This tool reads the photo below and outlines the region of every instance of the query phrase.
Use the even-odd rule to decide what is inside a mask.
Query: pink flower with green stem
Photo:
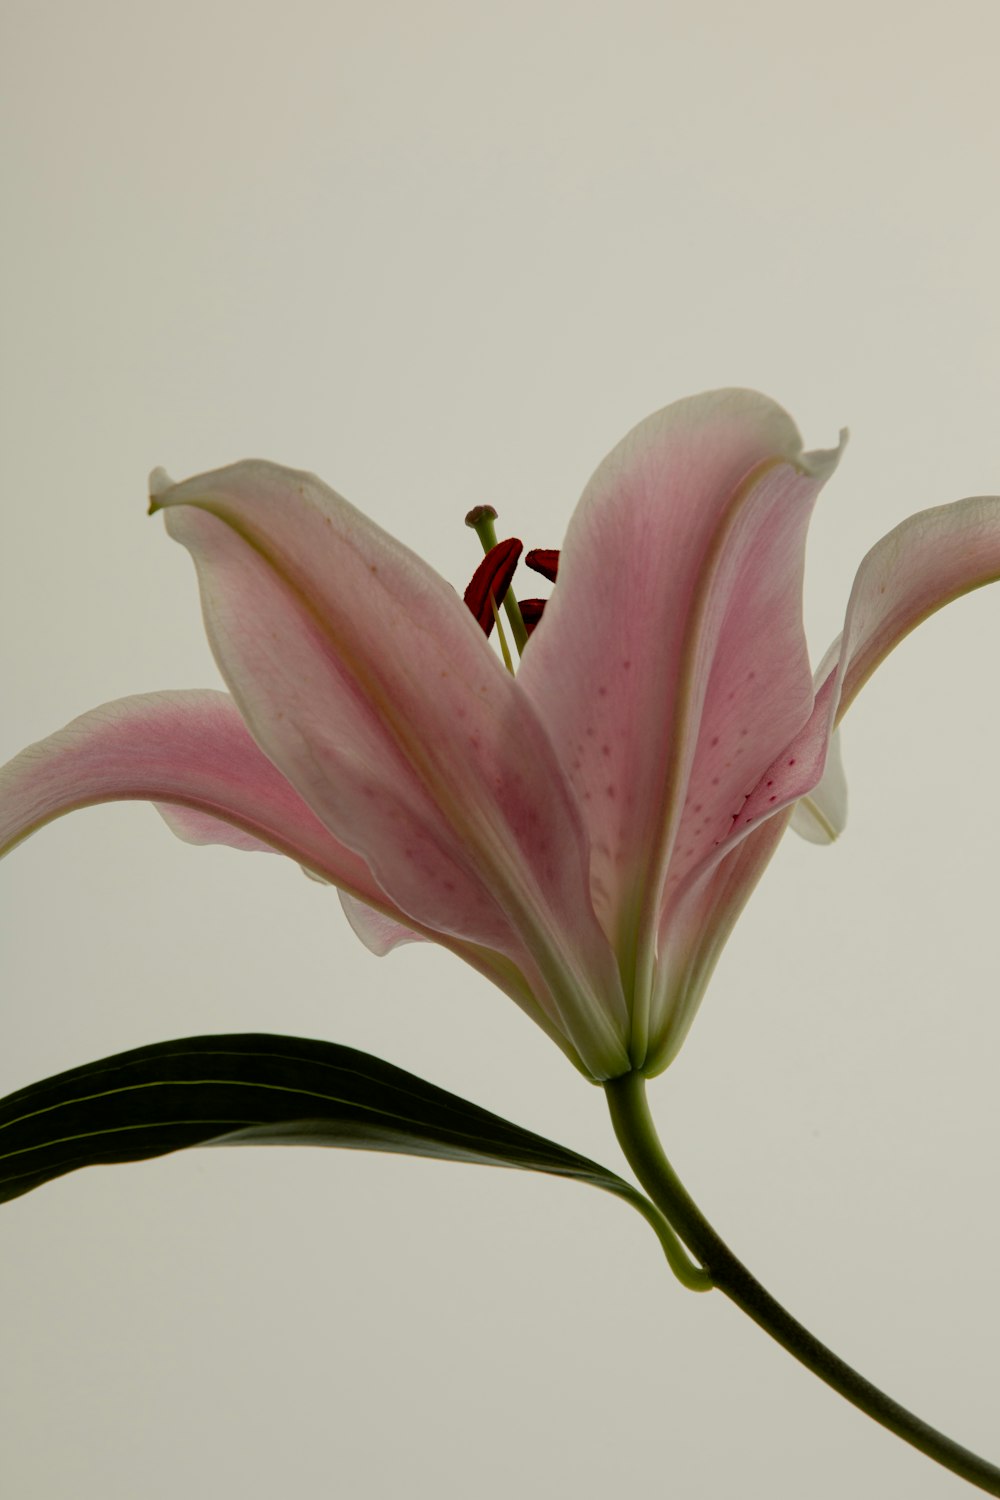
[[[618,1134],[646,1190],[716,1283],[833,1385],[960,1473],[953,1444],[881,1409],[755,1286],[703,1222],[666,1165],[644,1106],[643,1079],[664,1070],[682,1045],[726,938],[789,823],[821,841],[843,826],[845,798],[834,738],[838,722],[874,669],[915,625],[956,596],[1000,577],[1000,499],[972,498],[913,516],[876,544],[860,565],[840,635],[813,678],[802,623],[803,556],[812,507],[843,449],[807,453],[788,414],[759,394],[731,389],[680,402],[639,423],[599,466],[577,506],[561,549],[527,555],[554,582],[550,598],[518,604],[510,587],[521,543],[496,541],[487,512],[472,515],[488,551],[464,600],[430,567],[312,475],[252,460],[175,484],[157,470],[150,504],[195,560],[209,640],[228,690],[149,694],[102,706],[20,755],[0,774],[0,847],[9,847],[63,811],[116,798],[152,800],[183,839],[278,851],[337,888],[354,931],[378,954],[412,939],[439,942],[486,976],[538,1023],[587,1077],[606,1086]],[[504,641],[502,660],[487,637],[505,607],[519,664]]]

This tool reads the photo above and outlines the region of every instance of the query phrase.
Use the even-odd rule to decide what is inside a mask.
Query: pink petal
[[[730,850],[719,862],[704,868],[696,880],[689,882],[675,900],[661,927],[659,959],[650,1020],[650,1051],[645,1070],[651,1077],[665,1069],[681,1048],[730,933],[778,845],[785,830],[789,814],[770,817]]]
[[[217,691],[162,692],[119,700],[85,714],[54,735],[26,749],[0,771],[0,854],[54,818],[78,808],[112,800],[152,800],[175,833],[192,844],[219,843],[240,849],[283,853],[296,860],[307,874],[337,887],[352,927],[368,946],[384,953],[404,940],[417,942],[437,935],[409,928],[375,882],[365,862],[331,835],[252,740],[231,698]],[[537,1010],[528,982],[504,956],[445,937],[443,943],[534,1015]],[[566,1050],[565,1036],[553,1037]],[[540,1023],[552,1034],[544,1016]]]
[[[830,743],[822,776],[817,785],[794,803],[789,827],[808,842],[824,845],[833,842],[846,827],[848,798],[846,781],[841,753],[839,732],[835,732]]]
[[[389,917],[365,903],[345,893],[339,892],[341,905],[349,924],[357,937],[375,956],[383,957],[399,946],[412,942],[425,940],[422,933]]]
[[[221,845],[247,852],[260,852],[275,854],[279,852],[273,844],[253,836],[240,827],[194,809],[166,803],[155,803],[156,808],[170,829],[180,840],[195,846]],[[320,877],[313,872],[308,873],[328,884],[326,877]]]
[[[841,655],[843,674],[836,717],[838,722],[868,678],[897,644],[920,623],[952,600],[1000,578],[1000,497],[976,497],[930,509],[910,517],[881,539],[863,560],[854,584],[846,618]]]
[[[712,657],[684,805],[664,891],[665,906],[688,875],[727,840],[749,792],[756,787],[762,767],[767,767],[811,714],[814,692],[801,615],[806,534],[814,502],[836,456],[802,455],[798,469],[783,464],[766,471],[747,491],[737,523],[724,539],[706,591],[706,606],[700,624],[700,651],[711,641]]]
[[[871,549],[858,570],[845,618],[844,632],[825,657],[825,676],[810,719],[750,795],[733,830],[736,838],[770,813],[822,785],[833,730],[864,683],[894,647],[921,621],[963,594],[1000,578],[1000,497],[975,497],[918,513],[897,526]],[[828,801],[835,769],[821,793]]]
[[[615,961],[590,906],[585,837],[571,791],[533,708],[491,651],[470,613],[440,576],[312,476],[251,461],[165,489],[160,479],[154,505],[168,507],[168,530],[190,549],[198,566],[206,624],[219,665],[258,744],[337,838],[361,853],[391,901],[412,920],[443,935],[507,954],[534,989],[545,1015],[569,1038],[594,1077],[624,1071],[627,1018]]]
[[[827,654],[817,676],[818,688],[814,710],[801,732],[787,745],[750,794],[727,840],[678,891],[665,911],[660,934],[660,966],[652,1013],[649,1073],[665,1068],[680,1047],[718,957],[738,915],[759,878],[791,817],[813,841],[826,841],[842,828],[846,812],[846,791],[834,727],[873,670],[915,626],[944,605],[975,588],[1000,579],[1000,497],[979,497],[916,514],[882,539],[864,559],[856,577],[842,635]]]
[[[802,552],[809,510],[831,461],[825,457],[811,467],[792,421],[778,406],[752,392],[722,391],[675,404],[640,424],[602,464],[584,492],[560,556],[559,580],[522,663],[518,680],[537,707],[576,786],[594,848],[592,875],[597,909],[627,968],[651,950],[662,889],[691,776],[692,786],[680,857],[692,861],[727,829],[751,777],[800,726],[810,712],[812,689],[800,617]]]
[[[501,955],[471,945],[406,926],[341,890],[339,896],[344,913],[355,935],[376,957],[383,957],[396,948],[407,943],[432,940],[443,945],[488,979],[524,1010],[568,1056],[579,1067],[579,1059],[564,1033],[539,1009],[534,992],[521,972]]]
[[[169,805],[168,819],[182,836],[196,842],[226,842],[240,848],[270,848],[286,854],[324,878],[384,905],[385,900],[362,859],[334,839],[254,743],[228,695],[206,690],[141,695],[111,702],[78,718],[61,731],[24,750],[0,771],[0,852],[4,852],[54,818],[80,807],[109,801],[141,799]]]

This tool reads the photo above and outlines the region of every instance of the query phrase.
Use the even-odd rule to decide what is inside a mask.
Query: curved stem
[[[959,1445],[915,1416],[858,1374],[784,1310],[735,1257],[701,1213],[680,1182],[665,1155],[648,1108],[644,1078],[635,1071],[605,1084],[612,1121],[622,1149],[646,1191],[711,1277],[717,1287],[800,1362],[873,1419],[946,1468],[992,1496],[1000,1496],[1000,1469]]]

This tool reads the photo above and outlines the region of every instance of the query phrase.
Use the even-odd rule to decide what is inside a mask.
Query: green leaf
[[[15,1198],[59,1176],[85,1166],[143,1160],[194,1146],[305,1145],[384,1151],[542,1172],[587,1183],[629,1201],[655,1229],[671,1265],[685,1283],[702,1289],[711,1283],[690,1261],[662,1216],[634,1187],[600,1165],[369,1054],[329,1042],[265,1034],[236,1034],[179,1039],[129,1051],[68,1071],[18,1091],[0,1102],[0,1202]]]

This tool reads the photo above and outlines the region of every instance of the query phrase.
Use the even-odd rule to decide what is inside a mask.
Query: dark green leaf
[[[701,1285],[705,1275],[689,1265],[672,1232],[653,1207],[628,1183],[599,1165],[371,1055],[329,1042],[264,1034],[237,1034],[180,1039],[129,1051],[63,1073],[20,1090],[0,1102],[0,1203],[83,1166],[143,1160],[194,1146],[245,1145],[310,1145],[392,1152],[543,1172],[586,1182],[630,1201],[654,1227],[674,1269],[690,1284]]]

